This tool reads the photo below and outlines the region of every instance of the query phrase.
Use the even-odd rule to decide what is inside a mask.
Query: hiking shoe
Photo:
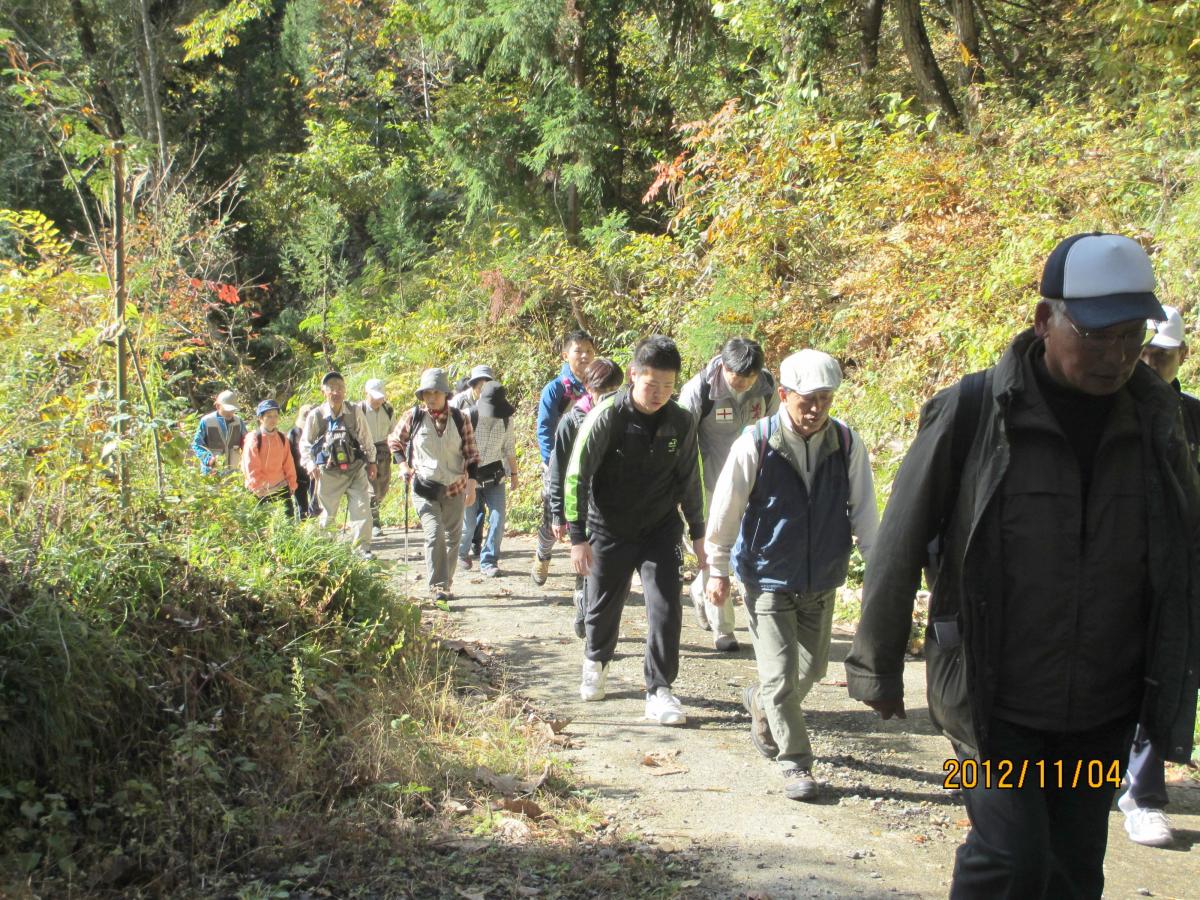
[[[530,576],[533,583],[538,586],[543,586],[547,579],[549,570],[550,562],[548,558],[544,560],[539,558],[535,553],[531,570]]]
[[[1139,807],[1128,791],[1119,798],[1117,805],[1125,815],[1125,828],[1131,840],[1144,846],[1161,847],[1171,844],[1174,839],[1168,818],[1161,809]]]
[[[686,723],[686,718],[679,701],[666,686],[660,686],[652,693],[648,693],[647,698],[644,718],[657,721],[660,725],[671,726],[678,726]]]
[[[800,801],[812,801],[817,799],[819,794],[819,787],[810,770],[797,767],[794,767],[783,772],[783,776],[785,780],[784,792],[788,799]]]
[[[497,578],[501,575],[499,568],[493,565],[481,565],[480,572],[483,576],[490,578]]]
[[[440,589],[433,590],[433,598],[435,602],[448,602],[451,598],[450,592]]]
[[[375,558],[373,553],[370,549],[364,548],[359,548],[354,551],[359,558],[365,561],[370,561]]]
[[[702,583],[703,579],[698,577],[692,581],[690,588],[690,593],[694,608],[698,627],[707,631],[710,627],[706,611],[706,601]]]
[[[596,701],[603,700],[605,696],[605,687],[609,664],[585,659],[582,666],[580,689],[581,699],[585,701]]]
[[[585,592],[581,590],[577,590],[574,594],[575,615],[574,618],[574,631],[578,638],[585,639],[586,635],[586,629],[585,625],[586,615],[586,596]]]
[[[758,685],[754,684],[746,687],[743,694],[743,705],[750,714],[752,719],[750,735],[755,749],[766,758],[773,759],[778,755],[778,747],[771,733],[769,723],[758,701]]]
[[[372,538],[378,538],[382,536],[382,529],[380,525],[375,525],[372,529]]]
[[[472,561],[470,557],[464,557],[460,556],[458,559],[459,568],[463,570],[470,570],[472,567]]]
[[[739,644],[735,636],[731,633],[717,633],[714,638],[714,646],[717,651],[726,652],[735,652],[739,650]]]

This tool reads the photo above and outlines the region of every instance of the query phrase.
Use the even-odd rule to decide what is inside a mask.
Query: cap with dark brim
[[[1136,320],[1164,320],[1167,316],[1154,293],[1130,293],[1088,298],[1065,298],[1068,314],[1072,321],[1085,330],[1097,330]]]
[[[330,381],[334,379],[339,379],[344,380],[340,372],[336,371],[328,371],[323,377],[321,381],[321,385],[324,386]]]

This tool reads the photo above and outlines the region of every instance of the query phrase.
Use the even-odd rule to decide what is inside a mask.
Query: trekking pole
[[[404,556],[406,565],[409,560],[409,503],[410,481],[406,476],[404,479]]]

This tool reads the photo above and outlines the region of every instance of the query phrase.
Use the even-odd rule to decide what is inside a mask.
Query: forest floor
[[[644,720],[643,654],[646,618],[637,580],[625,612],[617,655],[611,666],[606,701],[584,704],[577,694],[583,643],[573,635],[569,563],[565,548],[556,551],[546,587],[535,587],[528,577],[532,540],[516,535],[505,540],[501,579],[485,579],[474,569],[457,573],[449,612],[429,610],[441,632],[461,641],[474,659],[483,659],[508,690],[525,698],[547,718],[567,719],[565,757],[578,784],[589,791],[610,832],[624,836],[658,863],[645,869],[645,878],[660,870],[683,896],[760,898],[857,897],[942,897],[947,894],[955,849],[967,833],[968,821],[960,797],[942,787],[949,746],[930,724],[924,702],[924,665],[917,659],[906,666],[907,720],[885,722],[846,695],[842,662],[853,638],[850,627],[835,627],[829,672],[805,702],[822,792],[815,804],[786,800],[775,764],[758,755],[749,741],[749,717],[741,704],[742,689],[757,679],[744,608],[738,607],[738,653],[717,653],[685,602],[680,673],[674,688],[689,718],[685,727],[667,728]],[[1110,818],[1106,897],[1200,897],[1200,788],[1183,769],[1169,772],[1175,844],[1164,850],[1134,845],[1125,835],[1122,814],[1114,808]],[[395,567],[401,587],[420,597],[424,589],[419,532],[410,533],[409,566]],[[402,530],[389,528],[375,546],[381,559],[402,559]]]

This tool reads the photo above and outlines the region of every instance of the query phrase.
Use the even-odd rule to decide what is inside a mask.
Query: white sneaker
[[[669,688],[660,686],[651,694],[647,694],[645,713],[645,718],[655,720],[661,725],[672,726],[683,725],[686,721],[686,717],[678,700],[672,693]]]
[[[718,632],[714,638],[714,647],[717,651],[726,652],[734,652],[739,650],[739,644],[734,634]]]
[[[1125,828],[1131,840],[1141,845],[1153,847],[1163,847],[1172,843],[1173,837],[1169,821],[1164,812],[1159,809],[1137,807],[1127,792],[1118,800],[1118,806],[1125,814]]]
[[[580,690],[581,699],[585,701],[599,701],[604,699],[608,664],[590,660],[585,658],[582,667]]]
[[[704,630],[708,630],[710,626],[706,612],[706,603],[702,576],[697,576],[690,585],[690,593],[695,611],[698,626]]]
[[[379,526],[373,526],[372,531],[372,538],[378,538],[382,536],[382,528]]]

